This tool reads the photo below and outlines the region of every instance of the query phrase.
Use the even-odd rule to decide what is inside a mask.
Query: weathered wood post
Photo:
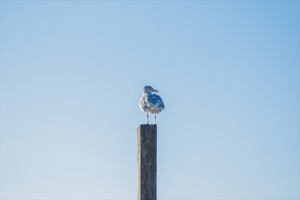
[[[138,172],[137,173],[138,177],[137,184],[137,200],[157,200],[157,125],[153,125],[141,124],[137,129],[137,168]]]

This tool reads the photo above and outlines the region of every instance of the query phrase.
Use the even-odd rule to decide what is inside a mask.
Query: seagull
[[[156,114],[160,113],[165,107],[162,98],[157,94],[159,91],[154,89],[150,86],[145,86],[142,90],[142,94],[143,94],[139,102],[140,109],[144,112],[146,112],[147,114],[147,119],[148,123],[146,124],[149,124],[149,118],[148,113],[154,114],[155,114],[155,125],[156,123]]]

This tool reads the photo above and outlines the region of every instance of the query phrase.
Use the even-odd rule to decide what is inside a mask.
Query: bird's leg
[[[156,113],[155,115],[155,125],[156,123]]]
[[[147,124],[149,125],[149,120],[148,111],[147,114],[147,121],[148,123]]]

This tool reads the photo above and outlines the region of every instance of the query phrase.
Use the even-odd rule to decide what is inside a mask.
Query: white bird
[[[162,98],[157,94],[159,91],[154,89],[150,86],[145,86],[142,90],[142,94],[143,94],[139,102],[140,109],[144,112],[146,112],[147,114],[147,120],[149,125],[149,118],[148,113],[154,114],[155,114],[155,125],[156,123],[156,114],[160,113],[165,107]]]

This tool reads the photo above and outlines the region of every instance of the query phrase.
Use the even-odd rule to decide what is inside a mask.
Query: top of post
[[[156,132],[157,128],[157,125],[155,124],[140,124],[139,127],[136,128],[140,131],[147,131],[152,130]]]
[[[157,126],[157,124],[140,124],[140,126],[148,127],[149,125],[149,127],[152,126]]]

